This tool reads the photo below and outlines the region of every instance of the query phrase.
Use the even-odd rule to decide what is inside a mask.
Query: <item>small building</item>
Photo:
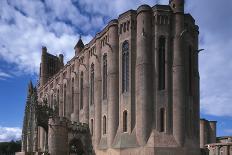
[[[222,137],[217,137],[216,143],[207,144],[206,146],[209,152],[209,155],[232,155],[232,136],[224,136]]]
[[[232,155],[232,136],[230,136],[216,137],[216,126],[217,122],[215,121],[209,121],[205,119],[201,119],[200,122],[200,146],[202,150],[202,155]]]

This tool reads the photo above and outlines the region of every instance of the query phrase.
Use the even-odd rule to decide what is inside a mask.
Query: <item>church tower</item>
[[[199,89],[198,42],[199,29],[195,22],[194,18],[189,14],[184,12],[184,6],[185,0],[169,0],[169,5],[141,5],[135,10],[129,10],[119,15],[118,19],[113,20],[88,43],[84,45],[81,36],[74,48],[76,55],[63,66],[63,55],[56,56],[48,53],[46,47],[42,48],[40,80],[38,87],[39,101],[48,100],[48,105],[53,105],[53,103],[58,103],[60,112],[58,116],[68,121],[64,122],[60,119],[49,121],[48,142],[43,130],[39,130],[38,143],[38,150],[44,151],[47,141],[49,150],[52,154],[56,154],[62,151],[73,153],[68,149],[73,147],[72,142],[76,140],[81,144],[85,144],[81,136],[89,137],[82,132],[81,126],[84,125],[88,131],[91,137],[88,146],[92,145],[96,155],[165,155],[169,154],[176,155],[200,155],[200,147],[199,106],[200,108]],[[66,128],[67,126],[74,127],[72,130]],[[70,123],[76,124],[76,126],[71,126]],[[213,130],[215,125],[211,124]],[[24,146],[28,144],[26,140]]]
[[[75,55],[77,55],[81,52],[84,47],[83,40],[82,42],[81,35],[77,43],[74,48],[75,52]]]

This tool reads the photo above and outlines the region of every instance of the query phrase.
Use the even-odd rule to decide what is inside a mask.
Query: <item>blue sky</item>
[[[40,59],[41,46],[47,46],[49,52],[53,54],[64,53],[66,61],[74,56],[74,52],[73,47],[81,34],[85,43],[89,42],[93,36],[105,26],[109,20],[119,17],[118,15],[129,9],[137,9],[138,6],[145,3],[152,6],[156,4],[168,4],[168,0],[116,0],[112,1],[108,0],[0,0],[0,141],[6,141],[20,138],[27,88],[27,84],[30,79],[35,83],[38,79],[38,75]],[[232,135],[232,61],[230,60],[232,56],[232,19],[231,15],[232,5],[232,0],[186,0],[186,11],[192,14],[200,28],[200,48],[206,49],[200,55],[201,96],[201,116],[206,119],[218,121],[218,136],[227,135]]]

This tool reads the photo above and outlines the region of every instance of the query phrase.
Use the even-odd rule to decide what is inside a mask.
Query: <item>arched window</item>
[[[72,112],[74,112],[74,78],[72,78],[72,82],[71,93],[72,95],[71,100]]]
[[[80,109],[83,109],[83,71],[81,71],[80,78]]]
[[[91,119],[90,126],[90,130],[92,136],[93,134],[93,119]]]
[[[50,108],[51,108],[55,107],[53,106],[54,102],[53,104],[54,97],[53,99],[53,94],[51,94],[50,99]]]
[[[90,105],[94,104],[94,64],[91,64],[91,68],[90,79]]]
[[[57,106],[59,109],[59,105],[60,95],[59,97],[60,93],[59,95],[59,88],[57,91]]]
[[[106,116],[103,116],[103,134],[106,134]]]
[[[126,32],[126,23],[124,23],[123,27],[123,31]]]
[[[128,41],[124,41],[122,45],[122,92],[127,92],[129,89],[129,45]]]
[[[124,111],[123,114],[123,132],[127,132],[127,111]]]
[[[160,132],[165,132],[165,118],[166,120],[165,115],[165,110],[166,109],[162,108],[160,110]]]
[[[107,57],[106,53],[103,57],[103,99],[106,99],[107,97]]]
[[[130,21],[127,21],[127,31],[129,31],[130,27]]]
[[[56,97],[55,108],[56,112],[60,115],[59,111],[60,107],[59,108],[60,104],[59,102],[60,98],[59,94],[60,95],[59,93],[59,89],[57,89],[57,93],[55,97]]]
[[[66,90],[67,92],[66,87],[66,83],[64,86],[64,99],[63,104],[64,102],[63,107],[63,116],[67,115],[66,114]]]
[[[193,124],[193,113],[192,106],[190,106],[189,109],[189,133],[190,131],[189,135],[191,135],[191,132],[195,130],[192,129],[194,129]]]
[[[192,57],[193,59],[193,54],[191,46],[189,46],[189,95],[192,96],[193,90],[193,64]]]
[[[165,88],[165,39],[164,37],[160,37],[159,40],[158,58],[158,89],[160,90],[164,90]]]

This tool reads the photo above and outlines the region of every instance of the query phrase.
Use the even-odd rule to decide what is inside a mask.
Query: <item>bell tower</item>
[[[169,0],[169,4],[172,9],[174,13],[184,13],[184,6],[185,0]]]
[[[84,50],[84,43],[82,42],[81,35],[77,43],[74,48],[75,52],[75,55],[78,55],[82,50],[83,48]]]

